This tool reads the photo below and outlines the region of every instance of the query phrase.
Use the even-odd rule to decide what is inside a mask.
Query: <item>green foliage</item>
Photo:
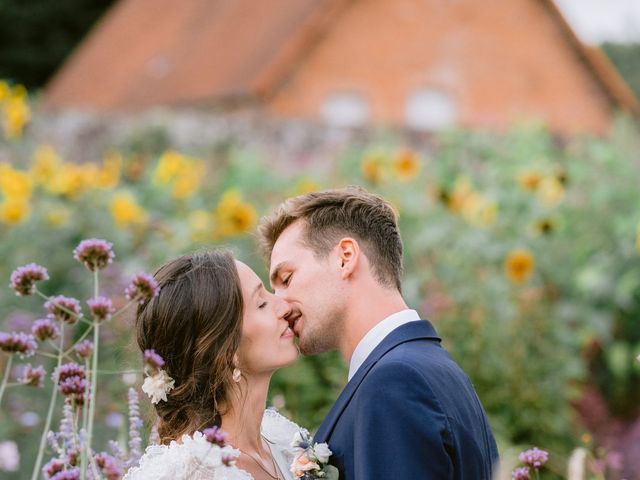
[[[537,445],[559,456],[567,455],[582,430],[570,406],[586,382],[594,383],[604,393],[614,414],[638,415],[640,372],[635,357],[640,351],[640,334],[636,323],[640,312],[639,189],[638,135],[632,126],[621,123],[609,139],[581,138],[560,141],[539,125],[522,125],[501,136],[453,130],[407,150],[405,139],[391,134],[360,145],[352,145],[332,158],[333,168],[301,170],[292,166],[266,164],[267,152],[236,145],[214,146],[203,152],[186,152],[198,159],[181,159],[180,170],[168,181],[158,181],[160,170],[169,168],[164,148],[171,147],[161,131],[148,141],[139,133],[120,148],[123,159],[117,186],[84,188],[64,195],[50,191],[47,181],[36,183],[30,201],[31,213],[21,224],[0,226],[1,278],[7,279],[11,269],[33,260],[49,267],[52,280],[42,286],[49,293],[82,292],[81,267],[69,268],[72,248],[83,238],[96,237],[111,240],[123,271],[110,266],[104,288],[117,293],[124,276],[142,269],[151,270],[178,254],[205,246],[227,245],[266,280],[266,270],[252,239],[256,216],[269,213],[280,201],[310,187],[309,178],[322,188],[358,183],[390,200],[399,211],[405,250],[405,274],[403,290],[409,304],[433,321],[450,353],[471,378],[503,444]],[[270,400],[303,425],[315,430],[346,382],[346,366],[337,353],[302,359],[273,378]],[[101,369],[114,371],[138,367],[140,355],[130,334],[132,319],[110,323]],[[9,393],[8,409],[0,415],[0,438],[18,438],[25,459],[34,431],[17,421],[25,411],[41,411],[38,395],[16,390]],[[123,412],[126,388],[117,374],[100,378],[111,399],[98,407],[98,439],[114,437],[103,421],[107,412]],[[123,191],[131,192],[143,214],[139,221],[124,225],[115,222],[113,199]],[[2,319],[18,309],[40,314],[38,302],[14,298],[9,291],[0,291]],[[36,148],[26,137],[20,147],[6,150],[14,165],[27,165]],[[180,175],[188,175],[192,168],[199,173],[189,195],[177,198],[173,189]],[[67,211],[68,220],[52,224],[51,213]],[[221,229],[227,217],[234,219],[237,231]],[[515,253],[521,267],[511,262]]]
[[[640,98],[640,43],[621,44],[615,43],[607,42],[602,45],[603,50],[609,57],[625,80],[634,92],[637,98]]]

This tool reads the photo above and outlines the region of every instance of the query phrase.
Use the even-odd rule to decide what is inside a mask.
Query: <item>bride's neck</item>
[[[263,452],[263,446],[261,436],[261,425],[265,408],[270,380],[270,376],[262,376],[258,377],[250,376],[238,383],[239,391],[232,398],[228,410],[222,417],[221,427],[228,435],[228,439],[232,446],[246,451]]]

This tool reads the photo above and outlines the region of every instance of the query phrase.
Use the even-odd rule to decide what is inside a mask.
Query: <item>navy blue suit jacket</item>
[[[426,320],[408,322],[394,330],[376,347],[344,389],[315,435],[315,442],[327,442],[333,453],[330,462],[340,470],[340,480],[368,480],[385,479],[490,480],[498,457],[497,447],[484,410],[468,377],[442,347],[433,326]]]

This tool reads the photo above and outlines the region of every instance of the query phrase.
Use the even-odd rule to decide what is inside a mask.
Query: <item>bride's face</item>
[[[283,300],[265,289],[263,283],[253,270],[243,263],[236,260],[236,265],[240,279],[243,296],[244,310],[242,326],[242,334],[238,354],[239,367],[245,375],[268,373],[294,362],[298,355],[298,351],[294,341],[294,334],[285,318],[290,311],[290,306]]]

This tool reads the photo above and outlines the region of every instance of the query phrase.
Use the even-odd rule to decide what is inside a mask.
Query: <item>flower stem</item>
[[[32,475],[31,480],[37,480],[42,462],[48,434],[50,427],[58,391],[55,379],[54,381],[48,411],[40,443],[37,457]],[[58,369],[62,362],[62,356],[64,336],[64,322],[61,322],[60,333],[60,343],[58,352],[57,365],[56,369]]]
[[[97,385],[98,369],[99,339],[99,330],[100,324],[94,317],[93,322],[93,341],[94,347],[93,352],[91,374],[90,398],[87,435],[83,458],[84,462],[91,454],[91,450],[93,435],[93,429],[95,413],[95,405],[97,400],[96,389]],[[99,284],[98,273],[96,269],[94,272],[94,298],[98,298]],[[94,462],[91,460],[91,465],[95,478],[99,478]],[[85,471],[81,469],[82,478],[84,479]]]
[[[5,368],[5,372],[3,377],[2,382],[0,385],[0,405],[2,400],[4,392],[6,388],[9,377],[12,364],[13,357],[11,354],[8,358],[7,363]]]

